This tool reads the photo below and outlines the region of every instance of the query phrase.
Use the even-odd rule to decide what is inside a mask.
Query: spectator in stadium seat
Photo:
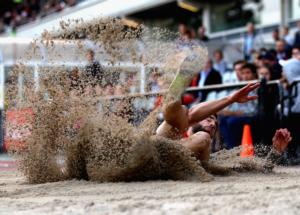
[[[241,69],[241,76],[243,81],[247,81],[256,80],[258,77],[256,69],[256,66],[254,64],[250,63],[246,63]]]
[[[105,85],[103,92],[103,96],[110,96],[114,95],[114,89],[112,85],[112,84],[109,83]]]
[[[153,68],[152,72],[151,72],[148,80],[147,89],[148,91],[153,93],[157,93],[162,90],[162,80],[161,75],[158,70],[158,68]],[[159,95],[155,95],[148,98],[148,105],[149,109],[153,109],[158,107],[160,106],[162,101],[162,97]]]
[[[77,2],[77,0],[67,0],[67,5],[71,7],[75,6]]]
[[[211,59],[208,59],[208,60],[206,63],[204,70],[199,72],[196,78],[197,80],[197,86],[199,87],[208,86],[206,85],[221,84],[222,82],[222,78],[219,72],[213,68],[213,63]],[[207,96],[208,91],[204,91],[206,92],[200,92],[198,95],[198,100],[201,101],[205,101]]]
[[[183,35],[185,35],[185,34],[188,29],[186,25],[182,23],[181,22],[178,26],[178,31],[180,35],[181,38]]]
[[[82,92],[83,88],[82,90],[82,84],[80,82],[80,73],[78,68],[77,67],[73,68],[70,72],[69,76],[70,80],[70,89],[71,91],[75,91]]]
[[[300,112],[300,85],[299,83],[292,87],[291,84],[295,81],[300,79],[300,60],[295,58],[285,61],[280,61],[280,63],[283,67],[283,77],[286,82],[285,86],[286,86],[287,90],[291,90],[292,95],[296,88],[298,92],[296,96],[289,101],[287,106],[285,109],[288,111],[285,111],[286,117],[286,125],[290,130],[293,136],[293,140],[291,143],[290,147],[288,149],[288,154],[289,162],[292,163],[300,163],[299,156],[297,153],[298,148],[299,150],[300,136],[299,132]]]
[[[279,31],[277,28],[273,30],[272,33],[272,38],[275,44],[279,39],[280,41],[280,36]]]
[[[277,60],[286,60],[290,58],[291,56],[291,48],[286,44],[285,40],[281,39],[277,41],[276,42],[276,51],[277,55],[276,53]]]
[[[243,80],[242,79],[241,69],[247,62],[244,60],[237,60],[239,61],[235,61],[233,65],[233,71],[229,71],[225,72],[222,76],[223,84],[228,84],[237,83]],[[224,97],[231,94],[231,93],[235,91],[236,90],[221,90],[223,91],[215,92],[213,91],[208,94],[207,99],[210,100],[215,100],[215,99]]]
[[[294,58],[300,60],[300,45],[298,46],[294,46],[292,49],[292,58]]]
[[[204,70],[199,73],[198,76],[198,86],[203,86],[215,84],[221,84],[222,82],[222,78],[219,72],[213,68],[213,63],[211,59],[208,59],[208,60],[206,63]]]
[[[236,83],[242,81],[241,69],[247,62],[243,60],[238,60],[233,63],[233,72],[226,72],[224,73],[222,79],[223,77],[223,83]]]
[[[224,143],[228,149],[232,148],[239,145],[241,140],[243,126],[246,124],[252,124],[256,117],[257,113],[257,101],[253,101],[243,104],[234,104],[230,106],[226,109],[219,113],[220,115],[220,130],[222,135],[224,139]],[[241,69],[241,76],[243,81],[251,81],[257,79],[257,73],[256,68],[254,64],[246,63]]]
[[[290,46],[293,46],[294,44],[294,38],[289,32],[289,28],[288,26],[284,26],[282,29],[282,39],[284,39],[286,43]]]
[[[255,31],[255,27],[253,23],[248,23],[247,26],[247,32],[243,39],[243,52],[245,60],[252,60],[251,57],[252,54],[254,50],[258,50],[259,48],[263,47],[263,40],[261,36],[257,35]]]
[[[219,49],[214,51],[214,61],[213,68],[221,73],[222,76],[225,73],[227,69],[227,64],[224,60],[223,58],[223,54],[222,50]]]
[[[5,26],[2,18],[0,16],[0,33],[4,33],[5,29]]]
[[[205,34],[206,30],[204,26],[200,26],[198,29],[198,39],[199,37],[200,41],[207,42],[209,41],[209,39],[207,35]]]
[[[201,87],[214,84],[221,84],[222,82],[222,77],[219,72],[212,67],[213,64],[211,59],[208,59],[205,66],[204,70],[201,71],[193,78],[191,82],[190,87]],[[197,103],[201,101],[205,101],[209,92],[210,91],[205,91],[203,92],[185,93],[183,96],[183,101],[182,101],[184,105],[189,105],[192,103]]]
[[[4,25],[4,29],[1,30],[1,26],[0,31],[6,31],[7,33],[11,33],[12,29],[19,26],[35,20],[39,17],[44,17],[48,15],[62,10],[68,6],[74,6],[77,2],[77,0],[47,0],[43,1],[31,0],[26,1],[20,1],[16,4],[11,1],[7,1],[7,10],[2,9],[2,11],[0,7],[0,25]]]
[[[192,39],[192,31],[188,29],[187,29],[184,34],[181,35],[181,40],[182,38],[183,42],[190,42]]]
[[[191,39],[194,39],[192,40],[196,39],[197,35],[197,34],[194,28],[192,28],[190,29],[191,33]]]
[[[138,89],[136,85],[137,85],[136,82],[136,75],[134,74],[129,74],[127,78],[125,87],[128,94],[131,94],[138,93]]]
[[[94,56],[95,54],[93,50],[89,49],[86,54],[86,57],[88,61],[88,65],[85,68],[86,74],[88,78],[89,78],[92,85],[98,85],[103,86],[107,83],[102,83],[106,80],[102,80],[104,79],[104,70],[103,68],[98,61],[96,61]]]
[[[294,47],[296,44],[296,46],[300,45],[300,21],[298,21],[297,24],[298,30],[295,34],[294,39]]]
[[[153,68],[153,70],[150,75],[148,83],[148,90],[151,92],[155,93],[160,91],[161,90],[159,84],[158,85],[158,80],[161,75],[160,73],[159,75],[158,68]]]
[[[272,74],[271,69],[270,67],[265,65],[266,66],[263,66],[259,68],[258,69],[258,73],[259,79],[265,79],[266,81],[270,81],[271,79],[271,72]]]
[[[262,57],[261,52],[257,52],[259,53],[255,53],[257,54],[255,55],[253,63],[255,64],[257,68],[263,67],[265,65],[264,62],[264,61]],[[261,51],[264,52],[266,51]]]
[[[263,65],[267,65],[267,66],[271,67],[272,71],[272,77],[274,80],[279,79],[282,77],[282,68],[280,64],[278,62],[276,56],[276,51],[268,50],[270,51],[266,51],[261,54],[260,57],[262,61]]]
[[[120,85],[122,84],[118,84],[114,87],[114,91],[113,95],[117,96],[121,96],[126,94],[126,90],[125,90],[124,86]]]

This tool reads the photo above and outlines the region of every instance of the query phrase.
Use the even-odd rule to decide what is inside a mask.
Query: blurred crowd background
[[[0,33],[9,33],[16,34],[16,28],[22,25],[39,20],[47,16],[64,10],[69,7],[75,6],[81,0],[45,0],[41,1],[37,0],[17,0],[13,1],[2,1],[0,4]]]
[[[218,114],[221,135],[225,147],[229,149],[240,145],[243,126],[250,123],[255,144],[271,145],[274,132],[278,127],[286,127],[292,132],[293,140],[285,156],[287,164],[300,164],[300,132],[299,128],[300,118],[300,98],[298,91],[300,72],[300,0],[222,0],[203,1],[197,0],[175,0],[145,1],[135,3],[143,6],[135,5],[136,11],[127,8],[119,18],[126,18],[150,27],[158,26],[177,33],[178,37],[173,40],[179,46],[183,46],[193,43],[203,44],[208,47],[210,56],[204,67],[203,71],[199,71],[190,84],[190,87],[182,97],[183,104],[190,107],[200,102],[221,98],[228,95],[248,81],[261,81],[261,87],[255,94],[259,95],[259,100],[244,104],[233,104]],[[37,33],[45,25],[46,21],[60,19],[65,15],[75,13],[83,8],[101,7],[101,3],[111,1],[67,0],[17,0],[0,2],[0,31],[3,37],[11,36],[16,37],[30,36],[29,31]],[[144,82],[147,84],[141,85],[141,76],[137,70],[115,76],[119,80],[105,81],[106,84],[96,84],[92,87],[83,88],[83,93],[94,93],[99,96],[119,96],[140,93],[154,93],[146,98],[138,97],[132,100],[133,107],[139,117],[133,120],[136,124],[142,120],[141,115],[145,116],[160,105],[162,101],[162,97],[156,94],[168,88],[159,67],[148,68]],[[84,73],[98,80],[109,79],[102,64],[101,58],[92,50],[87,50],[85,67],[70,67],[70,79],[75,82],[80,78],[80,74]],[[124,0],[110,7],[112,12],[118,9],[130,5]],[[6,73],[11,65],[7,64]],[[209,89],[205,88],[210,85],[214,87]]]

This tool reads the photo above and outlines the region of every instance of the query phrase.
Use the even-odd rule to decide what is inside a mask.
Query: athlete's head
[[[210,134],[211,138],[214,138],[217,130],[218,124],[217,115],[213,114],[215,115],[211,115],[203,120],[199,122],[192,126],[190,131],[192,135],[193,134],[199,132],[197,131],[202,131],[206,132]]]

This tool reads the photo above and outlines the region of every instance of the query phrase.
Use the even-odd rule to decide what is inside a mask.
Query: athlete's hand
[[[260,85],[260,83],[251,83],[247,85],[239,90],[235,92],[231,95],[230,96],[230,100],[232,103],[236,102],[241,103],[245,103],[249,101],[257,99],[258,96],[249,96],[249,93],[254,90],[258,88]]]
[[[292,139],[292,138],[289,131],[286,129],[278,129],[275,134],[272,140],[273,142],[273,147],[277,152],[281,154],[287,147],[289,143]]]

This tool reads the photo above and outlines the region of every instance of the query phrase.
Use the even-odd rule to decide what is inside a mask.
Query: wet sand
[[[226,177],[215,177],[215,181],[206,183],[181,181],[157,181],[122,183],[101,183],[73,180],[42,184],[27,184],[24,177],[16,170],[5,170],[0,172],[0,199],[1,203],[0,214],[224,214],[278,214],[282,215],[287,214],[299,214],[300,208],[300,167],[276,167],[274,173],[269,174],[253,173],[241,173]]]

